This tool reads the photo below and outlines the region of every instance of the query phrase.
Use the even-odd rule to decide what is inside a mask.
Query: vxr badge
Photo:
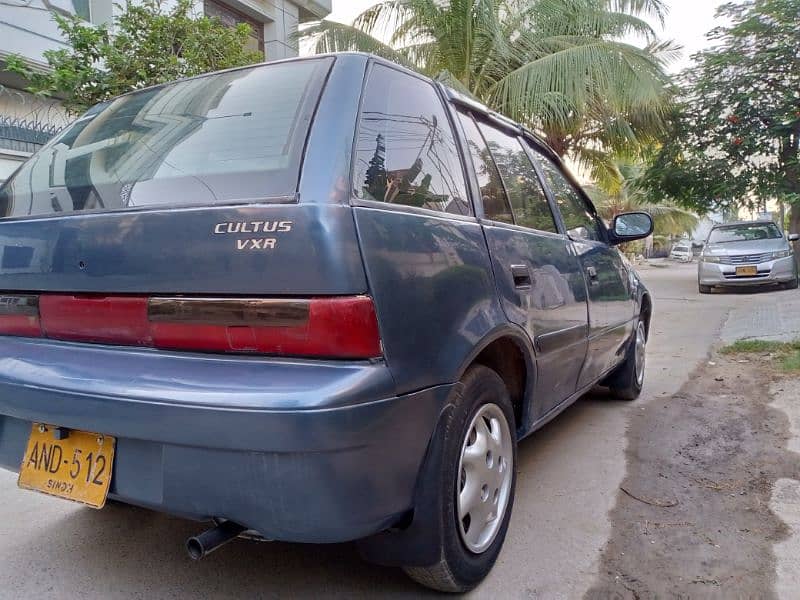
[[[234,235],[241,236],[245,234],[264,234],[287,233],[292,230],[293,221],[244,221],[240,222],[229,222],[217,223],[212,230],[215,235]],[[243,251],[273,250],[277,245],[278,238],[274,237],[260,236],[247,238],[240,237],[236,238],[236,250]]]

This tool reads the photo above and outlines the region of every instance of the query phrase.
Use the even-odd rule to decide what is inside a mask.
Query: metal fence
[[[36,151],[60,131],[62,127],[38,121],[22,119],[0,115],[0,149],[12,150],[21,152],[32,153]]]

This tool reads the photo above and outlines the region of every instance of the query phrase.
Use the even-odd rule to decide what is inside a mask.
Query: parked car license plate
[[[86,504],[95,508],[102,508],[105,503],[111,479],[116,438],[100,434],[71,430],[35,423],[32,429],[21,465],[18,482],[18,486]]]
[[[757,266],[743,266],[741,267],[737,267],[735,272],[736,276],[757,276]]]

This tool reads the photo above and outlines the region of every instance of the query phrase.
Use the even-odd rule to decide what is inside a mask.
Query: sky
[[[690,64],[690,55],[708,46],[705,34],[718,24],[714,18],[716,8],[722,4],[724,0],[665,0],[666,4],[671,8],[663,29],[657,22],[653,23],[660,38],[674,40],[684,48],[682,57],[670,66],[670,71],[677,72]],[[375,0],[333,0],[333,11],[330,18],[342,22],[349,22],[364,9],[376,3]]]

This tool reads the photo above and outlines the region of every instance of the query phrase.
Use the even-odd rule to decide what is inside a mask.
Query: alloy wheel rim
[[[457,515],[460,535],[465,546],[473,553],[480,554],[492,544],[503,522],[510,494],[513,472],[513,448],[510,430],[504,412],[495,404],[485,404],[474,416],[468,428],[462,446],[458,469],[456,496]]]
[[[643,385],[646,359],[646,337],[644,329],[644,325],[641,321],[637,326],[635,345],[635,359],[636,381],[639,386]]]

